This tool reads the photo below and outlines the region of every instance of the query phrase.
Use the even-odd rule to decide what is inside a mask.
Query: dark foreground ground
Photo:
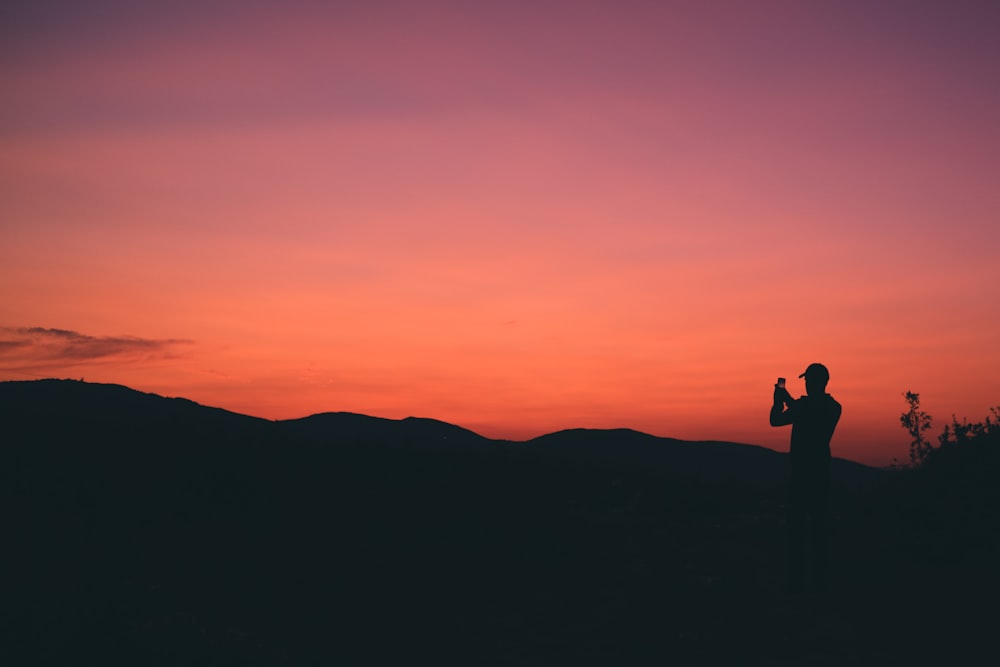
[[[256,488],[233,472],[230,479],[198,479],[193,473],[100,480],[99,485],[65,494],[44,484],[5,495],[2,611],[4,664],[251,665],[450,663],[485,665],[725,664],[796,665],[966,663],[991,647],[998,619],[990,607],[998,592],[996,539],[989,517],[936,516],[900,482],[836,499],[833,553],[836,585],[830,594],[793,597],[783,593],[784,531],[780,491],[688,487],[600,470],[558,470],[520,462],[397,454],[392,463],[359,455],[332,471],[314,466],[266,472],[273,486]]]
[[[898,473],[867,489],[834,489],[832,528],[833,590],[825,595],[786,595],[783,488],[699,483],[531,455],[522,450],[439,452],[293,442],[277,448],[274,442],[167,432],[151,435],[131,426],[95,434],[92,426],[36,423],[3,436],[0,481],[0,665],[361,665],[440,664],[485,665],[814,665],[989,664],[998,627],[997,492],[989,466],[944,474]]]

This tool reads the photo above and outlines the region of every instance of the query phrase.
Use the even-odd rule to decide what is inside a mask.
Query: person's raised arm
[[[788,425],[793,422],[794,414],[792,408],[795,402],[788,391],[783,387],[779,387],[776,383],[774,393],[773,404],[770,413],[770,425],[774,427]],[[784,407],[787,403],[789,409],[785,411]]]

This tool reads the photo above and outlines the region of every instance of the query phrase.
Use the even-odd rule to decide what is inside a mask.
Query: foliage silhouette
[[[900,417],[901,424],[909,432],[911,439],[909,457],[912,465],[920,465],[925,461],[932,447],[931,443],[922,435],[931,427],[932,417],[921,409],[919,394],[907,390],[903,395],[909,408]]]
[[[900,416],[900,421],[911,437],[910,454],[911,462],[914,466],[937,471],[946,470],[953,474],[973,474],[977,471],[990,476],[994,474],[1000,451],[1000,407],[990,407],[990,413],[982,421],[970,423],[966,417],[960,422],[953,414],[951,423],[945,425],[937,440],[939,445],[935,447],[923,434],[932,426],[932,417],[920,408],[919,394],[908,391],[903,394],[909,409]]]

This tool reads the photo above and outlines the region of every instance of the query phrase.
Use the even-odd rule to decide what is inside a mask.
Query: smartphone
[[[785,378],[781,377],[780,376],[777,380],[777,386],[780,388],[785,388]]]

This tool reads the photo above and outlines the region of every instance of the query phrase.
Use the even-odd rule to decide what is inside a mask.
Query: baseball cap
[[[799,377],[802,378],[812,378],[821,379],[825,381],[829,381],[829,371],[823,364],[817,363],[811,363]]]

